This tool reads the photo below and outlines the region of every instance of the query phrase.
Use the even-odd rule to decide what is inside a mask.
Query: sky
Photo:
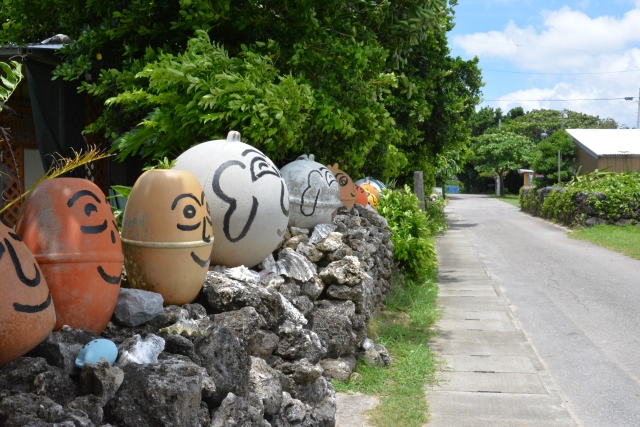
[[[459,4],[455,8],[455,27],[449,34],[449,44],[453,55],[469,60],[477,55],[485,84],[482,90],[483,106],[500,107],[504,112],[521,105],[525,111],[543,108],[560,110],[566,109],[616,120],[620,126],[636,127],[640,84],[640,0],[458,0]],[[634,97],[631,102],[624,97]]]

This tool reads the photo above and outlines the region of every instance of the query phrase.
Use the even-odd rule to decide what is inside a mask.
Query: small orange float
[[[2,281],[0,285],[0,366],[5,365],[28,352],[35,347],[49,335],[55,324],[55,312],[47,284],[32,254],[16,234],[8,227],[0,223],[0,276]]]
[[[377,188],[369,181],[366,183],[360,184],[360,185],[366,193],[369,204],[376,210],[378,209],[378,203],[380,198],[380,194]]]
[[[66,325],[75,328],[88,328],[98,335],[103,331],[110,319],[118,298],[123,259],[119,233],[109,204],[101,190],[92,181],[76,178],[57,178],[40,183],[27,199],[16,227],[17,233],[34,255],[49,286],[57,317],[55,331]]]
[[[339,163],[334,163],[336,164],[327,166],[330,171],[334,174],[338,183],[340,187],[340,199],[343,204],[350,210],[352,209],[356,201],[356,189],[352,179],[343,171],[339,169]]]
[[[356,196],[355,203],[360,205],[364,207],[366,207],[368,203],[368,196],[364,189],[359,185],[355,185],[356,192]]]
[[[198,294],[206,277],[213,245],[212,222],[206,197],[200,183],[191,172],[180,170],[149,170],[139,177],[132,190],[124,212],[122,232],[123,249],[128,280],[132,287],[159,293],[163,296],[165,304],[182,305],[192,302]]]

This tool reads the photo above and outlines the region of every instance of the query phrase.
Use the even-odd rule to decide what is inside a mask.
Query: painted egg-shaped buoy
[[[373,186],[377,190],[380,195],[382,195],[382,190],[387,189],[386,185],[379,180],[375,179],[371,177],[366,177],[355,182],[356,185],[369,184]]]
[[[103,192],[91,181],[78,178],[57,178],[44,181],[35,188],[26,201],[16,227],[16,232],[33,254],[40,267],[49,287],[56,311],[56,331],[65,325],[75,328],[87,328],[99,335],[103,331],[110,319],[118,299],[123,260],[120,236],[111,208]]]
[[[7,364],[28,352],[46,339],[53,329],[55,324],[55,313],[51,295],[44,276],[31,253],[18,236],[8,227],[0,222],[0,366]]]
[[[327,166],[329,170],[333,173],[339,185],[340,189],[340,199],[343,204],[350,210],[352,209],[355,203],[356,199],[356,192],[355,185],[350,177],[343,171],[339,169],[338,163],[334,163],[336,164]]]
[[[189,172],[181,170],[151,170],[142,174],[133,186],[123,215],[122,234],[122,244],[128,281],[132,287],[161,294],[166,305],[181,305],[189,303],[195,299],[203,285],[209,266],[213,243],[212,224],[206,196],[200,184],[194,175]]]
[[[370,206],[377,210],[380,197],[380,193],[376,187],[369,182],[359,184],[362,189],[367,193],[367,198]]]
[[[365,207],[368,205],[368,195],[364,189],[359,185],[355,185],[356,192],[356,196],[355,203]]]
[[[301,155],[297,160],[286,165],[282,168],[281,172],[289,190],[289,199],[291,207],[289,226],[311,229],[319,224],[333,222],[335,211],[341,206],[339,185],[333,173],[326,167],[314,161],[314,155]]]
[[[189,171],[195,176],[203,188],[210,207],[213,234],[216,240],[211,253],[211,264],[235,267],[242,265],[252,267],[263,261],[280,243],[285,232],[289,218],[289,193],[279,170],[268,157],[255,148],[240,141],[240,133],[231,131],[226,140],[217,140],[201,143],[191,148],[178,157],[174,169]]]

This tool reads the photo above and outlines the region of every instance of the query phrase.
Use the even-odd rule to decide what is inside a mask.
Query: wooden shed
[[[597,169],[601,170],[608,167],[610,172],[622,172],[632,170],[640,171],[640,129],[566,129],[575,144],[576,154],[576,171],[579,167],[582,174],[591,172]]]

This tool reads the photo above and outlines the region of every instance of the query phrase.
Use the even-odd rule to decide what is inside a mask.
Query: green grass
[[[434,273],[420,282],[406,281],[403,287],[396,283],[387,301],[387,309],[370,321],[369,333],[372,338],[386,347],[392,357],[392,365],[387,368],[374,368],[359,361],[355,371],[361,375],[361,379],[347,383],[333,381],[336,391],[345,392],[359,392],[370,395],[375,393],[380,399],[380,404],[370,412],[369,424],[380,427],[422,427],[428,420],[428,409],[424,391],[425,383],[433,382],[436,369],[433,354],[427,344],[428,340],[436,334],[429,328],[435,323],[439,316],[436,303],[437,289]]]
[[[623,254],[636,259],[640,259],[640,227],[636,226],[629,226],[599,225],[568,233],[570,237],[591,242]]]
[[[519,196],[520,195],[508,194],[503,197],[498,196],[494,194],[490,194],[489,197],[498,199],[513,205],[513,206],[520,207],[520,203]]]

